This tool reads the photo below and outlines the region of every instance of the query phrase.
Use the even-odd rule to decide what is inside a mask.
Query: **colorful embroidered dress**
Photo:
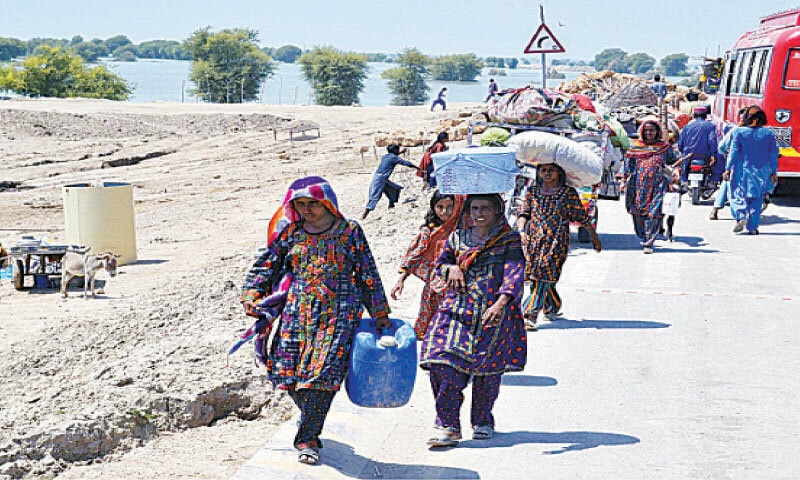
[[[646,119],[639,128],[639,138],[631,143],[631,147],[625,154],[624,172],[627,178],[625,195],[626,209],[632,215],[637,236],[641,238],[644,247],[652,247],[662,222],[663,215],[662,211],[664,195],[671,180],[665,174],[665,166],[674,163],[674,155],[672,147],[669,143],[658,141],[647,143],[641,140],[646,125],[655,125],[661,131],[657,121]]]
[[[628,213],[648,217],[661,217],[663,198],[669,182],[668,178],[663,175],[665,166],[673,163],[674,154],[671,146],[667,143],[659,141],[651,144],[646,143],[639,139],[631,142],[631,147],[625,155],[625,172],[627,179],[625,200]],[[649,122],[645,122],[640,129],[640,138],[642,137],[642,128]]]
[[[449,235],[454,231],[458,224],[465,197],[457,194],[454,198],[454,207],[452,215],[448,220],[438,227],[433,224],[422,226],[417,236],[401,261],[400,271],[411,273],[425,282],[421,297],[420,307],[417,320],[414,325],[415,332],[418,339],[422,340],[433,316],[436,312],[443,297],[443,292],[438,292],[430,286],[436,272],[434,265],[442,251]]]
[[[282,231],[252,268],[245,282],[243,300],[254,300],[262,296],[288,272],[292,272],[293,278],[271,347],[267,365],[270,380],[279,388],[304,388],[335,391],[339,389],[346,373],[354,331],[361,317],[364,305],[373,317],[389,314],[389,308],[377,269],[362,229],[356,222],[340,219],[328,233],[308,234],[302,227],[302,221],[291,223]]]
[[[563,186],[554,194],[546,195],[541,192],[541,188],[537,186],[528,191],[520,216],[528,219],[525,229],[530,241],[524,246],[527,262],[525,270],[525,280],[538,280],[555,283],[559,280],[564,263],[567,258],[569,247],[570,221],[585,225],[591,222],[575,188]]]
[[[526,336],[520,311],[520,302],[524,284],[524,261],[519,234],[502,222],[490,235],[486,245],[476,245],[471,242],[470,228],[457,230],[450,236],[436,265],[443,277],[448,266],[458,264],[464,273],[466,288],[462,293],[448,289],[422,343],[420,358],[421,367],[427,369],[432,364],[445,364],[465,374],[483,376],[512,371],[522,370],[526,362],[527,347]],[[506,316],[497,327],[485,325],[480,318],[501,294],[508,294],[513,298],[507,305]]]

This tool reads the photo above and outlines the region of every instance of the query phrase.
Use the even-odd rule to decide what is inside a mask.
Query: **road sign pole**
[[[543,89],[547,87],[546,61],[546,54],[542,52],[541,57],[542,79],[542,87]],[[543,26],[545,24],[544,15],[544,9],[542,4],[539,5],[540,15],[540,21]]]
[[[541,55],[542,73],[542,88],[546,88],[547,87],[546,83],[547,81],[546,66],[546,54],[542,53]]]

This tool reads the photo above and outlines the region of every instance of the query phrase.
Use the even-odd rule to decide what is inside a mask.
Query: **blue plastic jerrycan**
[[[362,407],[385,408],[401,407],[407,403],[413,391],[417,367],[416,336],[411,324],[398,319],[391,319],[392,326],[378,334],[376,330],[376,321],[371,318],[363,318],[355,332],[354,342],[349,363],[349,371],[345,381],[345,386],[348,396],[353,403]]]

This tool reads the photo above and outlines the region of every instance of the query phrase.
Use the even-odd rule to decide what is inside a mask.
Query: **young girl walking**
[[[455,230],[458,225],[465,196],[441,194],[437,189],[430,200],[429,209],[425,218],[425,222],[421,227],[416,237],[403,258],[400,267],[400,277],[389,295],[396,301],[403,291],[405,280],[412,274],[425,282],[422,293],[418,317],[414,325],[417,338],[422,339],[443,295],[444,284],[432,285],[434,270],[434,263],[441,253],[449,235]]]
[[[543,311],[546,318],[551,321],[556,318],[561,307],[561,299],[555,287],[567,257],[569,246],[569,222],[578,222],[589,232],[595,251],[600,252],[602,247],[601,242],[584,207],[575,189],[566,185],[566,175],[562,168],[554,164],[545,164],[537,167],[537,183],[528,192],[519,217],[516,222],[517,229],[520,233],[526,257],[525,277],[531,284],[531,295],[523,302],[523,313],[526,329],[532,331],[537,329],[536,324],[539,313]]]

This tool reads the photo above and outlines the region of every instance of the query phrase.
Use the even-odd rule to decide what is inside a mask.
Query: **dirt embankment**
[[[0,401],[0,477],[53,476],[69,468],[119,458],[121,454],[170,432],[258,418],[274,424],[292,413],[290,402],[273,394],[261,371],[253,367],[247,346],[226,363],[225,352],[248,323],[238,304],[239,288],[255,249],[263,243],[266,221],[281,200],[290,181],[303,175],[318,174],[331,180],[346,216],[356,219],[363,206],[371,174],[382,151],[373,149],[375,138],[402,130],[434,139],[440,120],[457,117],[457,112],[429,113],[426,107],[342,108],[135,104],[81,100],[0,102],[0,181],[6,182],[0,194],[0,243],[13,245],[21,233],[49,234],[56,242],[64,241],[61,186],[99,180],[132,183],[139,263],[121,267],[121,275],[107,282],[104,295],[85,301],[76,289],[65,301],[54,291],[15,291],[6,280],[0,284],[0,380],[6,389]],[[363,224],[388,290],[394,284],[398,260],[413,237],[427,207],[425,196],[412,177],[399,207],[387,212],[385,201]],[[392,305],[397,316],[414,316],[419,289],[411,284],[402,301]],[[164,468],[179,468],[179,460],[168,466],[166,459],[131,471],[138,479],[164,476]],[[206,432],[193,439],[190,429],[175,449],[190,452],[209,440]],[[322,135],[307,131],[290,141],[287,128],[302,122],[318,124]],[[220,429],[220,435],[231,435],[230,442],[242,442],[235,430]],[[412,159],[417,161],[422,149],[414,149]]]

